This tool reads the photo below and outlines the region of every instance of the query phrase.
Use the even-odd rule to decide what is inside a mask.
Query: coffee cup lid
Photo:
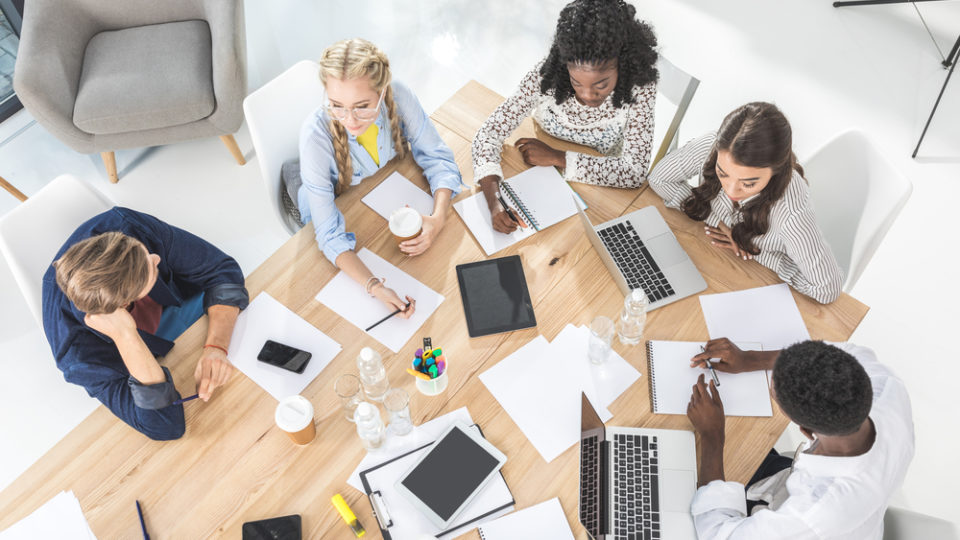
[[[279,402],[275,412],[275,421],[278,427],[284,431],[291,432],[296,432],[305,428],[313,421],[314,413],[313,407],[309,400],[299,395],[295,395],[286,398]]]
[[[408,207],[404,207],[394,211],[391,215],[389,221],[389,227],[392,233],[404,236],[416,234],[422,228],[422,216],[414,209]]]

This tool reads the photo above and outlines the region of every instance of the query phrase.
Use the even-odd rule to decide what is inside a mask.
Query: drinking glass
[[[588,357],[591,363],[598,365],[604,363],[608,357],[611,351],[611,343],[615,330],[614,322],[609,318],[604,316],[596,316],[590,324],[590,333],[588,349]]]
[[[390,390],[385,394],[383,403],[388,412],[389,418],[388,432],[392,434],[401,436],[409,434],[413,428],[409,407],[409,396],[406,391],[400,388],[395,388]]]
[[[361,383],[358,376],[351,374],[343,374],[336,379],[335,384],[335,390],[341,401],[344,415],[349,422],[354,422],[354,413],[358,405],[362,400]]]

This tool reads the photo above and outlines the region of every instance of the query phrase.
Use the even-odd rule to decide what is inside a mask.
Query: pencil
[[[384,317],[369,327],[365,329],[365,332],[368,332],[377,326],[396,315],[401,312],[406,310],[410,306],[410,302],[407,302],[406,306],[401,309],[399,308],[394,311],[388,315]]]
[[[149,536],[146,530],[145,524],[139,500],[136,500],[136,506],[139,519],[144,539],[145,540],[149,540]]]

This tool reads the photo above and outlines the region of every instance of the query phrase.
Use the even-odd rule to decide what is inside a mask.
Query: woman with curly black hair
[[[636,19],[634,7],[621,0],[574,0],[561,11],[553,43],[546,59],[535,66],[523,79],[518,90],[495,110],[475,136],[472,149],[474,173],[484,193],[491,215],[494,229],[508,234],[518,227],[497,201],[498,184],[502,176],[500,163],[503,141],[530,115],[548,135],[596,149],[602,156],[560,151],[537,139],[521,138],[516,144],[527,164],[563,168],[565,179],[599,185],[632,188],[640,186],[646,175],[652,146],[654,102],[656,94],[657,68],[656,38],[648,25]]]
[[[753,259],[776,272],[780,278],[801,293],[821,303],[833,302],[841,292],[842,274],[834,256],[817,225],[809,198],[809,189],[792,150],[792,131],[788,120],[776,106],[770,103],[754,102],[741,106],[726,116],[718,132],[703,135],[664,157],[650,173],[649,184],[663,199],[667,207],[681,209],[689,218],[705,222],[705,233],[718,248],[727,249],[735,256],[744,260]],[[699,186],[692,188],[686,180],[699,174]]]

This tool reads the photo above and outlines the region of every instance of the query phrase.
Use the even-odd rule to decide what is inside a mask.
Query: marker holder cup
[[[420,378],[416,378],[415,382],[417,390],[422,394],[428,396],[434,396],[438,395],[444,391],[448,384],[448,377],[449,365],[448,363],[444,371],[444,372],[434,379],[426,380]]]

